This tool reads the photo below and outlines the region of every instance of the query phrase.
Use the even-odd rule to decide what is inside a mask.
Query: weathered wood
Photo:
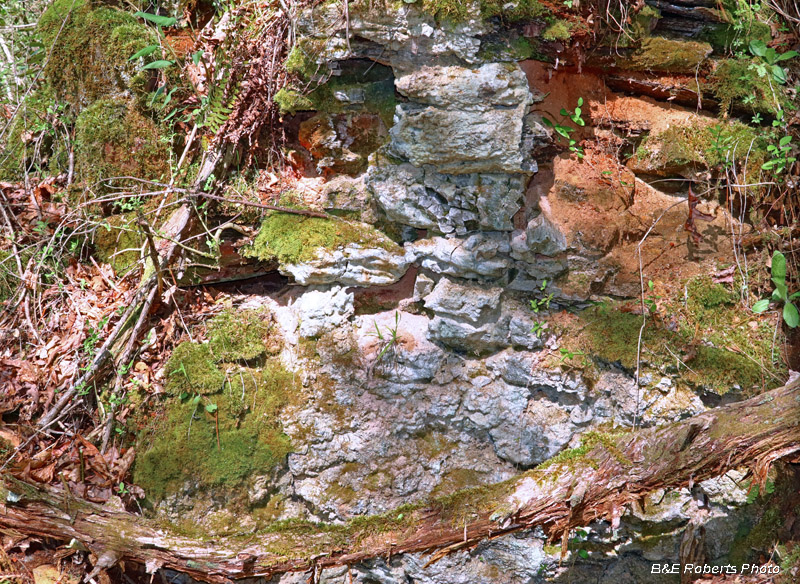
[[[76,500],[57,489],[31,486],[6,475],[1,478],[10,494],[0,492],[0,526],[28,534],[82,541],[99,556],[180,570],[207,582],[226,582],[231,579],[361,562],[374,557],[413,552],[433,552],[433,560],[448,553],[506,533],[539,526],[555,541],[573,529],[601,518],[617,521],[627,504],[642,500],[651,490],[683,487],[741,466],[749,466],[759,481],[765,481],[768,468],[776,460],[800,453],[800,383],[796,382],[748,400],[717,408],[681,422],[614,436],[595,434],[580,448],[506,482],[489,487],[469,490],[381,516],[356,520],[342,526],[292,522],[254,536],[196,540],[176,535],[133,514]]]

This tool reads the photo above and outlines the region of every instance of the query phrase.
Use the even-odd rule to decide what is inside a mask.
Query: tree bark
[[[719,475],[734,467],[749,466],[756,480],[765,483],[768,467],[779,458],[796,457],[800,449],[800,382],[793,383],[745,401],[714,409],[679,423],[617,435],[588,433],[582,446],[503,483],[465,491],[375,517],[361,518],[339,526],[290,521],[254,536],[195,540],[177,534],[124,511],[77,500],[60,489],[30,485],[7,475],[2,477],[6,492],[0,492],[0,527],[11,528],[23,533],[65,540],[74,538],[86,544],[108,566],[121,559],[148,565],[149,572],[164,566],[209,582],[227,582],[232,579],[356,563],[376,557],[412,552],[433,553],[432,562],[446,554],[510,532],[540,526],[553,541],[568,537],[570,530],[602,518],[617,522],[627,504],[642,500],[651,490],[683,487]]]

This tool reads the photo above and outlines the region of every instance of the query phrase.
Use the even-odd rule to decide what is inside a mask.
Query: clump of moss
[[[296,75],[305,80],[310,80],[317,72],[320,66],[307,53],[302,44],[299,43],[292,48],[286,60],[284,66],[287,72]]]
[[[692,280],[687,284],[688,301],[690,308],[695,311],[714,309],[722,306],[734,304],[737,299],[731,290],[721,284],[713,283],[709,277],[700,277]]]
[[[44,71],[46,78],[59,97],[78,107],[82,107],[101,97],[128,89],[137,75],[146,75],[138,61],[129,61],[130,56],[146,46],[155,43],[154,33],[129,13],[109,7],[93,8],[88,0],[55,0],[42,15],[38,23],[38,30],[46,50],[50,55]]]
[[[789,103],[781,87],[777,84],[771,84],[766,76],[761,78],[751,67],[754,61],[748,58],[740,57],[738,58],[721,60],[710,75],[707,87],[719,102],[722,110],[727,112],[733,107],[746,107],[755,112],[769,113],[775,110],[778,105],[785,107]]]
[[[263,261],[277,260],[283,264],[295,264],[315,259],[319,250],[334,250],[349,243],[360,243],[377,246],[389,250],[399,251],[399,247],[375,229],[365,224],[350,222],[336,218],[327,219],[276,212],[267,216],[251,247],[243,251],[244,256],[257,258]]]
[[[542,39],[549,41],[564,41],[570,39],[571,27],[570,23],[564,20],[557,19],[544,30],[542,34]]]
[[[674,331],[652,322],[643,330],[641,360],[643,368],[659,371],[676,363],[676,356],[681,359],[681,381],[723,394],[737,385],[746,391],[763,387],[763,375],[757,361],[763,351],[769,352],[771,337],[763,339],[767,349],[762,348],[761,338],[749,340],[752,346],[744,346],[756,352],[757,357],[751,358],[724,348],[731,344],[744,344],[748,333],[740,331],[744,323],[733,324],[737,308],[720,303],[707,312],[719,319],[720,329],[704,342],[695,337],[697,329],[711,327],[711,320],[703,320],[693,315],[690,319],[681,314],[679,330]],[[605,304],[585,310],[579,317],[586,324],[574,323],[566,326],[580,329],[580,334],[565,337],[564,348],[572,353],[585,355],[601,365],[616,364],[629,371],[636,370],[638,351],[638,338],[641,325],[641,316],[621,311],[613,304]],[[729,336],[737,331],[743,338]]]
[[[700,64],[704,62],[713,51],[712,47],[707,43],[694,41],[674,40],[661,37],[648,37],[643,39],[639,48],[632,56],[626,67],[635,70],[647,70],[671,72],[694,72]]]
[[[292,375],[277,364],[271,362],[261,371],[246,370],[242,376],[251,379],[243,400],[240,391],[226,391],[201,401],[172,399],[167,405],[163,418],[140,437],[142,453],[137,458],[134,471],[134,481],[145,489],[149,498],[157,499],[178,489],[188,480],[196,481],[203,488],[241,485],[252,474],[266,474],[283,461],[292,448],[290,440],[283,432],[279,416],[281,410],[288,402],[293,386]],[[142,446],[149,442],[147,449]]]
[[[110,177],[130,176],[157,180],[168,171],[168,150],[161,140],[157,126],[149,119],[138,112],[132,101],[121,97],[100,99],[84,110],[77,118],[75,130],[75,157],[76,171],[83,180],[91,184]],[[97,184],[101,190],[105,185]]]
[[[174,395],[179,395],[183,393],[196,394],[210,394],[218,392],[223,386],[226,379],[224,374],[215,364],[215,360],[208,344],[189,342],[183,342],[174,349],[166,366],[167,382],[165,386],[167,393]]]
[[[478,0],[479,15],[484,19],[499,17],[508,22],[515,22],[532,19],[544,14],[548,10],[537,0],[515,0],[511,2],[506,2],[502,0]],[[473,7],[470,3],[459,0],[423,0],[422,9],[439,20],[445,20],[456,23],[468,20],[473,14]]]
[[[144,242],[144,237],[140,229],[135,222],[136,217],[133,212],[109,217],[95,230],[94,243],[97,256],[99,260],[112,266],[116,274],[123,274],[136,267],[140,259],[140,252]]]
[[[289,87],[283,87],[274,96],[275,103],[278,104],[281,114],[294,114],[299,111],[310,111],[315,109],[314,105],[308,97],[302,94],[299,90]]]
[[[263,356],[267,349],[265,341],[273,330],[271,314],[265,311],[251,310],[237,312],[228,310],[215,317],[209,324],[208,329],[209,348],[216,360],[229,362],[250,360]]]
[[[713,168],[736,162],[738,170],[746,170],[749,176],[757,176],[762,163],[766,160],[770,134],[739,122],[720,123],[706,125],[673,125],[663,132],[648,136],[640,145],[629,164],[646,171],[671,173],[687,167]]]

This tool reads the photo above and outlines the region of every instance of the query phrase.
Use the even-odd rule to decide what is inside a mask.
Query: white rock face
[[[292,276],[299,285],[316,285],[336,283],[349,286],[366,286],[391,284],[399,280],[406,272],[411,262],[401,248],[387,249],[381,246],[368,246],[357,243],[350,243],[337,250],[319,250],[315,259],[298,264],[283,264],[280,268],[281,273]]]
[[[293,305],[299,323],[298,334],[306,338],[319,336],[321,334],[345,323],[354,312],[353,300],[354,296],[343,288],[336,286],[327,291],[319,290],[311,290],[302,295]]]
[[[435,273],[469,279],[502,277],[512,261],[506,255],[510,250],[507,233],[476,233],[464,239],[436,237],[415,242],[406,246],[410,253],[422,268],[430,270]]]
[[[525,175],[497,173],[443,174],[430,167],[421,168],[409,163],[394,163],[381,156],[372,156],[367,176],[367,184],[391,221],[424,229],[434,228],[446,234],[452,233],[463,234],[476,228],[500,231],[509,231],[513,228],[512,217],[519,210],[525,184]]]

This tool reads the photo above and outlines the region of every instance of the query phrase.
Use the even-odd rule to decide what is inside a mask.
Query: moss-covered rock
[[[243,384],[236,382],[216,395],[182,400],[173,398],[168,401],[161,417],[140,436],[140,454],[136,460],[133,477],[151,500],[158,499],[181,488],[188,481],[194,482],[202,489],[239,486],[253,474],[266,475],[277,465],[281,464],[291,449],[291,442],[285,434],[278,416],[294,391],[292,375],[276,363],[268,363],[263,370],[242,370],[232,377],[246,380]]]
[[[766,160],[769,140],[769,133],[738,122],[721,123],[709,123],[698,120],[697,123],[671,126],[661,133],[649,135],[640,145],[633,157],[628,162],[628,167],[634,172],[642,172],[663,175],[682,174],[719,167],[736,162],[738,170],[742,171],[745,160],[748,176],[757,176],[762,163]]]
[[[128,60],[134,53],[157,41],[153,31],[127,12],[106,6],[94,8],[89,0],[55,0],[43,14],[38,23],[38,30],[46,50],[51,52],[44,73],[59,99],[64,99],[79,109],[101,97],[121,92],[131,87],[137,76],[147,76],[147,72],[141,72],[142,60]]]
[[[423,10],[438,19],[454,22],[464,21],[475,16],[475,8],[483,19],[499,17],[508,22],[515,22],[533,19],[546,13],[548,9],[537,0],[515,0],[508,2],[501,0],[479,0],[473,3],[460,0],[423,0],[422,5]]]
[[[100,261],[111,265],[117,275],[121,275],[134,268],[140,260],[142,247],[145,240],[144,235],[135,222],[136,216],[133,212],[119,215],[111,216],[98,226],[94,235],[94,244],[97,256]]]
[[[284,213],[271,213],[264,221],[258,234],[251,247],[243,251],[243,255],[266,261],[276,259],[282,264],[295,264],[312,260],[316,257],[319,250],[333,250],[350,243],[362,243],[393,251],[399,250],[398,246],[378,231],[364,224],[333,218],[328,219]]]
[[[225,374],[216,366],[214,357],[208,344],[189,342],[183,342],[175,348],[166,366],[167,382],[165,386],[166,392],[173,395],[188,394],[212,394],[221,390],[226,379]]]
[[[169,152],[167,146],[161,141],[159,130],[155,123],[137,110],[133,101],[122,97],[101,98],[80,113],[76,121],[75,134],[75,164],[77,176],[91,186],[102,191],[104,185],[96,184],[103,179],[114,177],[133,177],[156,180],[166,175],[168,171]]]
[[[639,48],[633,54],[629,60],[619,64],[627,69],[636,70],[694,73],[697,68],[712,54],[713,50],[710,44],[703,42],[669,39],[661,37],[648,37],[643,39]]]
[[[215,360],[228,362],[247,361],[261,357],[267,352],[274,354],[280,349],[279,343],[275,343],[275,332],[271,313],[266,311],[250,310],[237,312],[229,310],[212,319],[208,327],[209,348]]]
[[[790,106],[781,86],[776,83],[771,84],[766,76],[760,77],[752,67],[754,60],[742,57],[733,59],[727,59],[720,61],[710,75],[706,86],[719,102],[722,110],[726,113],[734,107],[738,109],[749,109],[755,112],[768,113],[774,112],[779,107]]]
[[[737,385],[745,391],[760,390],[765,386],[764,373],[756,360],[769,352],[771,336],[760,331],[753,332],[744,322],[736,321],[737,308],[721,302],[703,315],[686,314],[678,318],[678,330],[670,330],[656,323],[649,323],[642,334],[642,350],[639,354],[638,339],[642,321],[641,316],[625,312],[613,305],[603,305],[588,309],[581,314],[579,321],[569,321],[565,330],[580,330],[577,334],[566,335],[564,345],[567,355],[581,356],[584,363],[594,362],[601,365],[616,364],[629,371],[636,370],[637,357],[641,357],[643,370],[663,371],[665,367],[674,366],[678,356],[682,382],[720,394],[725,394]],[[727,349],[740,344],[756,357],[751,357]],[[713,291],[710,296],[698,298],[698,302],[707,301],[710,305],[721,299]],[[694,336],[707,329],[714,331],[705,343]],[[775,383],[768,379],[767,386],[772,387]]]

